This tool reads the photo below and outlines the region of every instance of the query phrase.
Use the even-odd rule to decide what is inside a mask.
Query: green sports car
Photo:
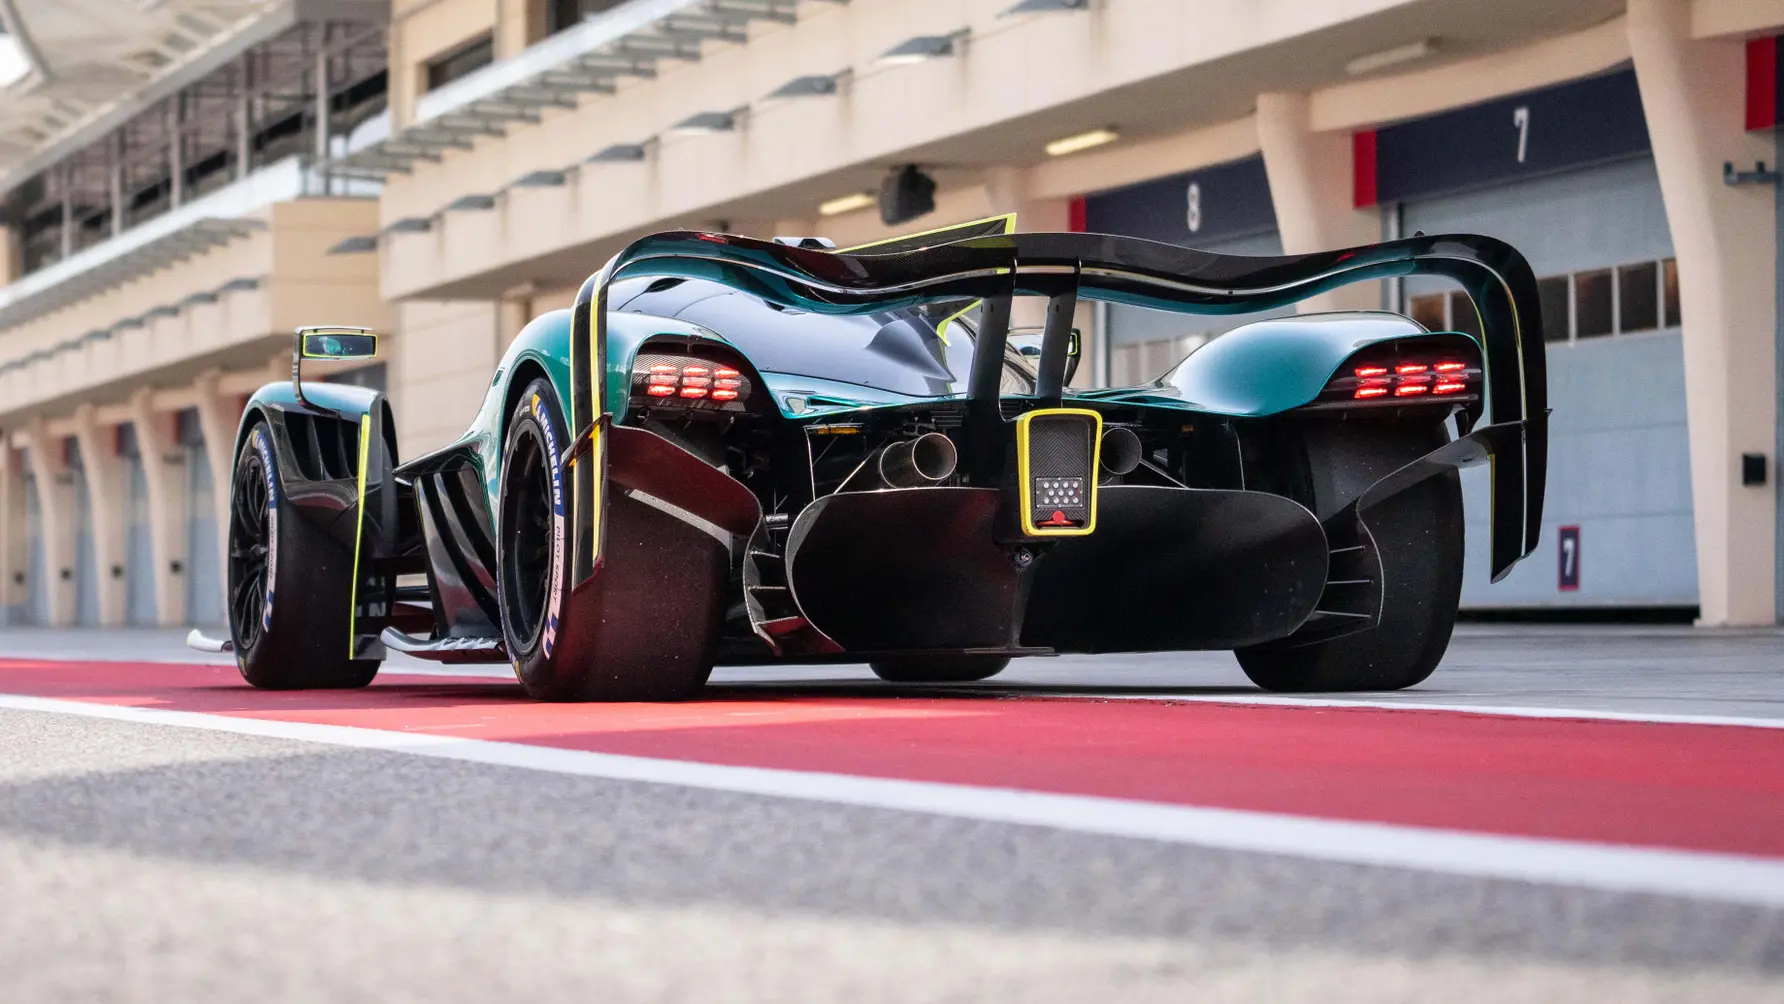
[[[864,662],[890,682],[935,683],[988,679],[1017,656],[1229,648],[1258,685],[1288,691],[1404,688],[1425,679],[1443,656],[1456,615],[1464,557],[1459,465],[1491,463],[1491,571],[1496,579],[1536,546],[1544,487],[1547,407],[1538,300],[1530,267],[1511,246],[1480,236],[1423,236],[1333,252],[1272,258],[1230,257],[1130,238],[1080,233],[1011,233],[1001,219],[840,252],[819,241],[676,231],[636,240],[586,281],[572,307],[533,319],[504,356],[470,430],[440,451],[404,459],[389,403],[373,390],[300,380],[303,359],[364,357],[376,337],[355,329],[300,330],[291,381],[266,385],[249,400],[238,432],[228,540],[228,640],[246,680],[263,688],[365,686],[389,649],[445,663],[508,662],[529,695],[548,700],[670,700],[696,693],[717,663]],[[1415,274],[1447,276],[1473,297],[1483,335],[1433,331],[1381,310],[1298,314],[1238,325],[1145,385],[1087,391],[1068,387],[1079,353],[1072,317],[1080,298],[1206,315],[1275,309],[1350,282]],[[1012,326],[1017,299],[1034,298],[1038,328]]]

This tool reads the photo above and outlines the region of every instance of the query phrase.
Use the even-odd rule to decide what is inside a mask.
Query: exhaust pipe
[[[958,458],[956,447],[946,435],[932,432],[889,445],[881,452],[878,462],[878,471],[883,483],[896,488],[920,487],[935,484],[949,477],[955,470]]]
[[[1102,436],[1100,446],[1100,465],[1106,476],[1119,477],[1130,473],[1140,465],[1143,451],[1140,439],[1132,430],[1124,427],[1110,427]]]

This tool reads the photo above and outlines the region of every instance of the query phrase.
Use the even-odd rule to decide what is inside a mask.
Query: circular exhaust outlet
[[[937,483],[949,477],[955,470],[958,458],[955,446],[946,435],[931,432],[913,439],[891,444],[882,452],[879,463],[880,475],[887,484],[896,487],[914,487]]]
[[[1139,466],[1142,456],[1142,447],[1139,437],[1130,429],[1123,427],[1111,427],[1102,435],[1100,447],[1100,465],[1107,476],[1121,476],[1130,473]]]

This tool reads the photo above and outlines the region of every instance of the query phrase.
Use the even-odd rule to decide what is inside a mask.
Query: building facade
[[[387,361],[353,379],[383,381],[408,455],[444,444],[468,423],[501,352],[530,316],[569,302],[581,280],[636,235],[673,227],[832,237],[840,245],[1012,211],[1021,229],[1091,229],[1247,255],[1306,252],[1421,232],[1472,231],[1504,237],[1526,253],[1542,281],[1555,442],[1542,551],[1497,585],[1484,575],[1484,481],[1468,480],[1471,555],[1463,603],[1473,607],[1696,608],[1704,625],[1775,624],[1784,608],[1779,533],[1780,209],[1772,166],[1780,160],[1776,0],[1582,0],[1572,3],[1363,0],[1346,4],[1141,0],[396,0],[360,22],[342,19],[344,4],[270,3],[250,20],[210,88],[253,103],[293,92],[304,107],[290,160],[238,155],[288,141],[265,110],[161,153],[167,209],[124,207],[117,182],[56,201],[64,165],[107,163],[142,145],[101,134],[39,142],[5,174],[14,268],[0,305],[0,381],[0,567],[10,616],[53,623],[216,620],[219,490],[234,459],[216,451],[246,390],[286,365],[290,327],[303,322],[367,323],[390,331]],[[1079,308],[1092,359],[1077,379],[1102,384],[1148,380],[1231,324],[1112,306]],[[1475,325],[1471,303],[1439,284],[1389,281],[1332,292],[1305,306],[1403,309],[1435,329]],[[872,197],[890,173],[914,164],[936,183],[933,211],[890,228]],[[189,115],[191,82],[171,75],[144,117]],[[299,82],[255,92],[255,53],[269,46]],[[200,196],[186,169],[223,149],[231,180]]]

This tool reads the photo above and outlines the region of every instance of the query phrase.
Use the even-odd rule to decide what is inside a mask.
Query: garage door
[[[73,480],[75,512],[75,557],[73,569],[76,603],[75,613],[77,623],[87,626],[97,626],[100,621],[97,560],[93,531],[93,499],[81,457],[73,439],[68,439],[70,470]]]
[[[195,411],[180,412],[178,424],[180,441],[185,454],[187,475],[185,501],[187,540],[186,571],[188,617],[191,623],[202,625],[218,625],[224,623],[223,577],[219,550],[217,522],[212,486],[213,475]]]
[[[1472,232],[1512,242],[1530,261],[1541,287],[1552,415],[1549,484],[1541,549],[1498,584],[1487,583],[1487,470],[1466,471],[1469,567],[1462,602],[1470,607],[1689,606],[1696,603],[1696,575],[1678,294],[1672,245],[1633,75],[1625,71],[1382,130],[1379,154],[1385,199],[1396,195],[1399,233]],[[1431,328],[1478,329],[1471,304],[1440,281],[1405,281],[1405,309]],[[1434,178],[1462,187],[1448,193],[1406,192]]]
[[[131,426],[120,426],[120,442],[122,479],[126,493],[125,504],[125,560],[126,614],[128,622],[135,625],[151,625],[157,622],[154,589],[154,565],[148,508],[148,489],[138,443]]]
[[[37,478],[27,471],[24,479],[26,503],[26,532],[28,544],[27,569],[27,598],[25,617],[28,623],[49,624],[50,618],[49,581],[46,574],[46,558],[44,529],[42,517],[41,497]]]

